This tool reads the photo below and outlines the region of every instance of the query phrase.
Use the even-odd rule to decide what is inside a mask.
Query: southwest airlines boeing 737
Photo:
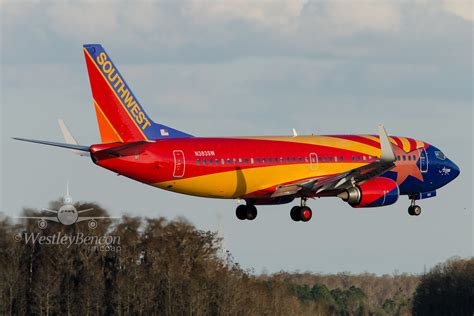
[[[307,222],[312,218],[312,211],[307,205],[307,199],[323,197],[337,197],[356,208],[387,206],[395,203],[401,195],[407,195],[411,202],[407,213],[417,216],[421,214],[421,207],[415,204],[417,200],[436,196],[436,190],[449,183],[459,175],[460,169],[436,147],[423,141],[405,137],[389,137],[381,124],[378,128],[378,135],[348,135],[298,136],[295,131],[294,136],[216,137],[197,137],[153,121],[147,114],[102,46],[98,44],[84,45],[84,52],[101,139],[101,143],[88,146],[79,146],[62,121],[59,122],[67,143],[62,143],[16,138],[25,141],[67,148],[83,155],[89,155],[94,163],[118,174],[166,190],[206,198],[238,199],[246,202],[236,207],[236,217],[241,220],[254,220],[257,215],[257,205],[272,205],[289,203],[296,199],[301,201],[289,211],[292,220]]]

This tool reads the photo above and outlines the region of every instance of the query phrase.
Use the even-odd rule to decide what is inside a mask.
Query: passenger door
[[[313,170],[317,170],[318,166],[318,157],[316,153],[310,153],[309,155],[310,169]]]
[[[419,148],[421,149],[418,149],[420,153],[419,166],[421,173],[427,173],[428,171],[428,164],[429,166],[428,156],[426,150],[423,148]]]
[[[185,170],[185,159],[184,154],[182,150],[174,150],[173,152],[174,160],[174,164],[173,177],[176,178],[181,178],[184,176]]]

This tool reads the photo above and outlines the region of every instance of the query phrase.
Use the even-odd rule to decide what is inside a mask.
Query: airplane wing
[[[386,132],[383,125],[378,125],[381,148],[381,157],[373,162],[364,166],[350,170],[346,172],[334,175],[310,179],[287,184],[276,187],[275,192],[270,196],[274,198],[291,195],[297,195],[309,197],[338,195],[338,193],[351,187],[358,183],[365,181],[378,176],[393,168],[396,158]]]

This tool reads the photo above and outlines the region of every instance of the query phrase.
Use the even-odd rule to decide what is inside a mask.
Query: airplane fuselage
[[[377,136],[369,135],[330,135],[332,136],[260,137],[205,138],[194,137],[190,138],[158,140],[146,143],[130,152],[126,152],[119,157],[93,153],[118,144],[100,144],[91,146],[91,153],[95,163],[119,174],[162,189],[195,196],[214,198],[233,199],[237,198],[252,200],[254,204],[270,204],[290,202],[294,198],[269,200],[278,185],[308,179],[328,176],[338,174],[372,163],[380,158],[380,144]],[[381,176],[395,180],[400,189],[400,194],[409,195],[432,192],[448,183],[459,174],[459,169],[435,147],[425,142],[405,137],[390,137],[397,157],[394,168]]]

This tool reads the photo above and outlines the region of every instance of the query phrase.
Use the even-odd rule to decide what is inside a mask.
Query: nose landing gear
[[[307,198],[302,198],[301,201],[301,206],[295,206],[291,209],[290,214],[290,216],[293,221],[297,221],[308,222],[312,217],[312,210],[307,205],[306,207],[306,202]]]
[[[420,206],[415,204],[416,199],[412,199],[411,202],[411,204],[408,209],[408,214],[412,216],[418,216],[420,215],[422,210]]]

